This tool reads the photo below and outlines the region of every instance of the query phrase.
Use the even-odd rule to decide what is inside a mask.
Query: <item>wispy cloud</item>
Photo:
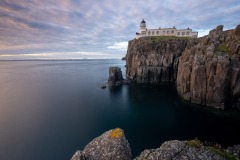
[[[91,59],[97,59],[101,58],[103,59],[116,58],[120,58],[120,56],[118,55],[112,55],[108,53],[94,52],[43,52],[39,53],[21,54],[0,54],[0,59],[37,59],[82,59],[86,58]]]
[[[112,45],[107,47],[107,48],[116,50],[121,51],[126,51],[127,50],[128,42],[118,42],[120,43],[116,43]]]
[[[216,1],[208,0],[195,1],[187,0],[183,1],[173,0],[168,0],[158,1],[154,0],[142,1],[133,0],[129,1],[125,0],[120,1],[114,0],[90,0],[86,1],[80,0],[48,0],[41,1],[37,0],[27,1],[29,0],[0,0],[0,54],[6,54],[20,56],[25,56],[20,54],[32,54],[36,53],[41,54],[52,52],[54,54],[61,52],[70,52],[69,57],[81,52],[95,53],[99,52],[108,54],[108,56],[116,57],[116,55],[122,57],[126,52],[126,48],[127,42],[135,37],[135,33],[139,30],[139,23],[142,18],[146,19],[148,28],[169,27],[175,26],[178,28],[185,28],[189,27],[194,30],[199,31],[199,35],[203,35],[216,26],[222,24],[227,28],[232,28],[239,24],[240,4],[240,0],[220,0]],[[111,51],[118,51],[112,54]]]

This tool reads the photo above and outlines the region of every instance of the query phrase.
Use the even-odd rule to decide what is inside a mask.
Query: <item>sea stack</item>
[[[110,67],[109,69],[109,73],[108,84],[111,86],[116,86],[122,84],[122,83],[123,78],[121,68],[117,67]]]

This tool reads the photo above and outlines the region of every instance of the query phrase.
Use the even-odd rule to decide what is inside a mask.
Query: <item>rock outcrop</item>
[[[174,140],[170,140],[172,141],[167,141],[162,144],[160,148],[154,149],[147,149],[142,152],[139,156],[134,159],[137,160],[171,160],[169,159],[180,160],[186,159],[193,160],[191,159],[199,160],[208,159],[219,160],[236,159],[236,160],[240,158],[240,145],[236,145],[232,147],[228,147],[227,149],[224,149],[213,146],[207,146],[203,145],[203,143],[198,140],[182,141]],[[77,151],[70,160],[128,160],[132,159],[131,150],[127,140],[126,139],[123,130],[117,128],[106,132],[100,136],[94,139],[85,147],[83,151]]]
[[[209,159],[216,160],[220,160],[235,159],[239,158],[239,147],[237,146],[232,147],[231,150],[225,149],[227,150],[217,148],[212,146],[206,146],[202,145],[199,141],[193,140],[189,141],[185,141],[171,140],[173,141],[168,141],[163,143],[160,147],[161,148],[153,149],[148,149],[143,151],[135,160],[187,160],[211,160]]]
[[[117,129],[110,130],[104,133],[100,136],[94,139],[85,147],[83,151],[80,151],[80,150],[75,153],[71,159],[72,160],[122,160],[131,160],[132,156],[131,154],[131,150],[128,142],[126,138],[125,139],[124,131],[119,128],[115,128]]]
[[[240,71],[239,73],[240,65],[240,41],[239,30],[240,26],[237,26],[235,30],[223,31],[223,26],[219,26],[215,29],[210,31],[208,36],[203,37],[197,45],[186,48],[179,59],[178,71],[176,84],[179,95],[183,97],[186,100],[199,104],[224,109],[228,106],[237,107],[240,109]]]
[[[121,84],[123,79],[121,68],[117,67],[110,67],[109,69],[109,73],[108,84],[111,86],[115,86]]]
[[[131,80],[135,80],[139,83],[146,83],[157,84],[163,82],[174,82],[176,79],[178,60],[178,58],[185,49],[190,40],[183,38],[176,39],[174,38],[169,38],[163,39],[156,37],[145,37],[143,38],[137,39],[129,41],[127,54],[126,57],[126,68],[127,66],[126,72],[127,78]],[[193,43],[198,40],[192,38],[191,42]]]
[[[208,36],[200,38],[159,37],[144,37],[130,41],[129,40],[128,49],[126,57],[126,75],[127,79],[141,83],[158,84],[164,82],[174,82],[180,96],[184,99],[194,103],[209,106],[216,108],[224,109],[228,107],[238,108],[240,109],[240,31],[240,24],[233,30],[223,31],[223,26],[219,26],[215,29],[210,31]]]

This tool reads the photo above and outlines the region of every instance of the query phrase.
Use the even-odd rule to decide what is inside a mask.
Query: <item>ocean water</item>
[[[0,159],[11,160],[47,160],[54,159],[63,160],[70,159],[76,150],[80,149],[82,150],[87,143],[107,130],[119,127],[123,129],[132,149],[133,157],[137,156],[143,150],[149,148],[158,148],[164,141],[175,139],[183,140],[190,139],[197,137],[201,140],[205,140],[219,143],[223,145],[227,145],[240,144],[240,112],[228,111],[224,112],[195,105],[182,101],[178,96],[173,85],[167,85],[151,86],[145,85],[125,85],[121,87],[101,89],[100,85],[107,81],[108,75],[108,68],[111,66],[120,66],[125,73],[125,61],[117,60],[67,60],[65,61],[0,61]]]

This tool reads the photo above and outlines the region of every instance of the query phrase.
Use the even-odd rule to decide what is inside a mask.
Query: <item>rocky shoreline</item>
[[[138,156],[133,160],[170,160],[174,159],[175,160],[193,160],[191,159],[200,160],[211,160],[209,159],[216,160],[240,160],[240,145],[236,145],[232,147],[222,148],[219,146],[212,146],[206,145],[199,141],[200,140],[195,139],[195,140],[182,141],[174,140],[164,142],[159,148],[155,149],[146,149]],[[123,129],[118,128],[107,131],[98,137],[94,139],[88,144],[85,147],[82,151],[80,150],[76,151],[74,155],[72,156],[71,160],[132,160],[131,148],[126,138]]]
[[[223,26],[221,25],[209,32],[209,35],[199,38],[167,37],[143,37],[129,41],[127,54],[126,57],[126,75],[127,79],[140,84],[147,84],[174,83],[179,94],[183,99],[194,103],[221,109],[233,108],[240,109],[240,29],[240,25],[232,30],[223,31]]]
[[[235,108],[240,109],[240,24],[233,30],[223,31],[223,26],[221,25],[211,30],[207,36],[201,38],[155,37],[144,37],[130,41],[129,40],[128,49],[126,57],[126,79],[141,84],[151,84],[174,83],[179,95],[185,100],[198,104],[213,107],[218,109]],[[158,149],[146,149],[134,160],[186,160],[191,159],[200,160],[204,159],[223,160],[240,160],[240,145],[236,145],[231,147],[223,148],[219,145],[209,145],[209,142],[204,143],[196,139],[192,140],[187,140],[183,141],[175,140],[166,141]],[[90,142],[82,151],[78,150],[70,160],[132,160],[131,149],[122,129],[118,128],[104,133]],[[109,77],[108,82],[109,86],[116,86],[121,85],[124,81],[122,74],[121,69],[117,67],[110,67],[109,72]]]

